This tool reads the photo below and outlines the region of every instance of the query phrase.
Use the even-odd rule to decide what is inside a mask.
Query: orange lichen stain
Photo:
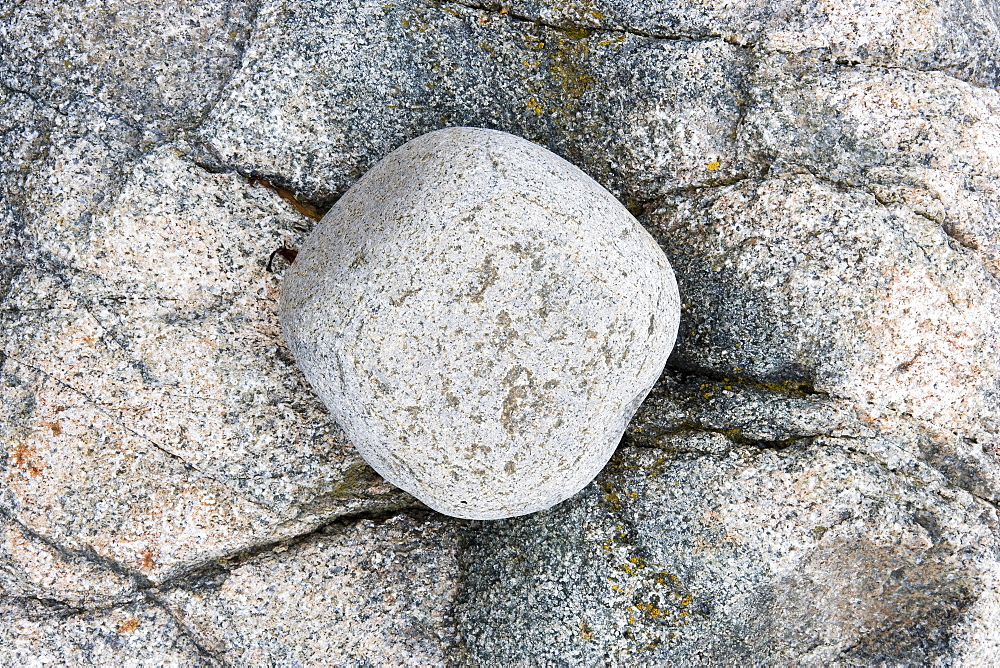
[[[58,435],[62,434],[62,429],[61,424],[57,421],[47,421],[43,420],[41,423],[42,426],[47,428],[51,430],[54,435]]]
[[[718,161],[714,161],[707,164],[707,169],[714,171],[719,169],[721,165],[722,164]]]
[[[39,476],[45,467],[38,458],[37,453],[34,447],[22,443],[15,446],[12,453],[13,465],[26,471],[32,476]]]
[[[141,558],[140,565],[140,569],[145,570],[151,570],[155,565],[154,550],[147,546],[140,554]]]
[[[117,629],[120,634],[130,634],[137,630],[141,623],[137,618],[131,617],[119,625]]]

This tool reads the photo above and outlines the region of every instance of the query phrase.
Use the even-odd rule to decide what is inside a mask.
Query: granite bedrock
[[[997,8],[994,2],[676,3],[630,1],[469,3],[283,2],[71,3],[34,0],[0,8],[1,225],[0,520],[1,663],[9,664],[474,664],[841,663],[991,664],[999,661],[997,390],[1000,133]],[[671,260],[683,298],[678,346],[610,464],[581,494],[549,511],[523,518],[471,524],[435,515],[383,482],[365,466],[307,386],[280,340],[275,306],[281,277],[264,266],[275,247],[298,247],[314,221],[247,177],[262,177],[315,207],[326,208],[382,156],[423,132],[454,125],[487,126],[536,140],[583,169],[634,212]]]

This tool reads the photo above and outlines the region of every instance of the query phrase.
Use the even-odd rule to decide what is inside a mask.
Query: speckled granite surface
[[[598,0],[580,3],[184,2],[25,2],[0,4],[0,594],[3,665],[293,665],[390,663],[499,665],[518,660],[623,665],[678,663],[924,663],[982,665],[1000,662],[998,371],[1000,168],[1000,8],[993,0],[723,3]],[[278,332],[276,306],[285,263],[267,259],[280,246],[297,247],[314,223],[260,179],[314,207],[327,208],[380,157],[426,131],[453,125],[489,126],[535,140],[580,167],[619,198],[661,244],[677,274],[683,306],[677,349],[609,466],[582,494],[540,515],[473,524],[436,515],[382,481],[364,463],[305,383]]]

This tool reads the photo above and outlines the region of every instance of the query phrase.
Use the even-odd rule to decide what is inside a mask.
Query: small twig
[[[272,264],[275,256],[279,256],[286,260],[287,264],[292,264],[296,259],[298,252],[298,250],[283,246],[272,252],[266,265],[267,271],[274,273],[273,272]]]

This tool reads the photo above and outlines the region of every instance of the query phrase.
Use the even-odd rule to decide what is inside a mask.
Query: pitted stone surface
[[[576,493],[594,477],[614,451],[626,425],[662,371],[676,334],[680,304],[673,274],[662,251],[619,202],[577,168],[544,149],[507,133],[473,128],[449,128],[412,140],[374,168],[346,194],[313,232],[285,280],[280,304],[283,330],[300,367],[362,455],[380,474],[437,510],[454,516],[482,519],[520,515],[546,508]]]

